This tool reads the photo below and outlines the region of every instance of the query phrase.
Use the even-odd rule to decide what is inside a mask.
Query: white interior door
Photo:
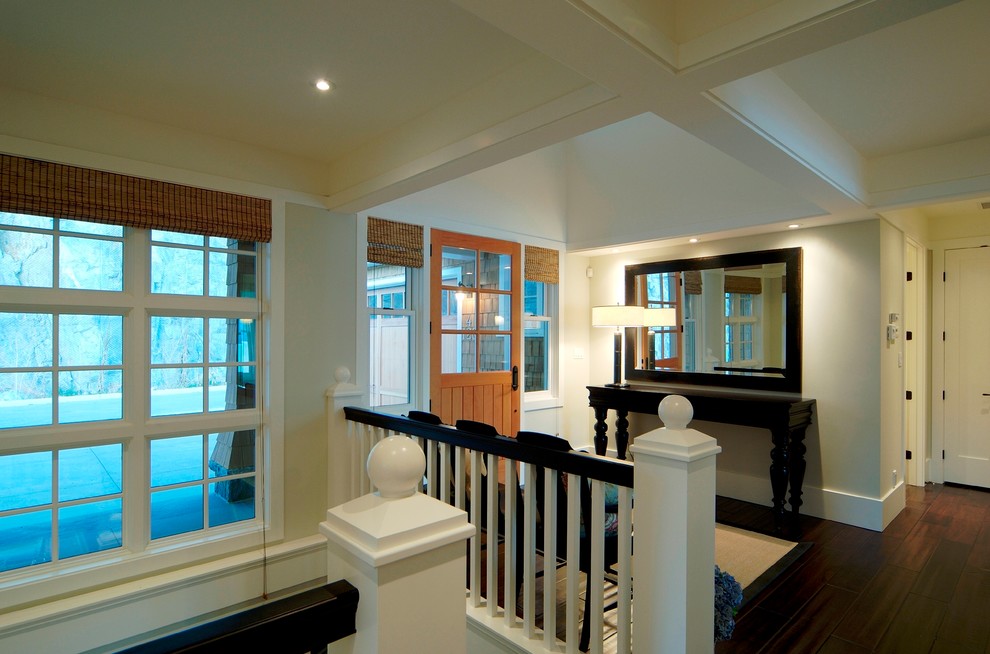
[[[945,387],[945,481],[990,488],[990,299],[990,248],[965,248],[945,251]]]

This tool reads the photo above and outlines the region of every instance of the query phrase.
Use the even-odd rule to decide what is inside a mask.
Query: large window
[[[367,299],[370,317],[370,406],[407,405],[412,403],[412,381],[415,315],[412,309],[411,294],[413,268],[369,262],[367,266]]]
[[[0,212],[0,420],[0,575],[43,565],[65,565],[84,556],[124,555],[260,528],[260,492],[256,494],[262,423],[259,395],[261,300],[257,288],[261,247],[249,241]]]
[[[552,341],[553,331],[552,313],[556,303],[555,297],[556,285],[533,281],[526,281],[524,301],[524,392],[535,393],[551,391],[552,354],[554,350]]]

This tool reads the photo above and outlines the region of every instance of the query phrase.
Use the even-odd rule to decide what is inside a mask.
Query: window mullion
[[[125,235],[125,283],[124,294],[133,308],[125,318],[124,376],[126,388],[133,391],[125,394],[125,420],[138,428],[134,432],[134,436],[124,444],[124,545],[133,552],[143,552],[149,544],[149,462],[147,438],[147,427],[149,411],[149,390],[150,372],[148,356],[148,306],[150,271],[150,233],[145,230],[127,229]]]

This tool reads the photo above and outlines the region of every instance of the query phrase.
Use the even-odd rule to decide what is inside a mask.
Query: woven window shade
[[[702,279],[701,272],[697,270],[688,270],[683,273],[684,277],[683,285],[685,294],[702,295]]]
[[[525,247],[525,280],[530,281],[557,284],[559,283],[559,254],[557,250],[535,246],[526,246]]]
[[[742,276],[726,275],[724,279],[724,289],[726,293],[755,294],[760,294],[762,291],[762,280],[757,277],[746,277]]]
[[[0,154],[0,211],[58,218],[68,218],[121,226],[191,233],[250,241],[269,242],[272,238],[271,200],[204,189],[91,169]]]
[[[371,263],[377,263],[419,268],[424,266],[423,245],[423,227],[374,217],[368,217],[367,237],[368,243],[367,261]]]

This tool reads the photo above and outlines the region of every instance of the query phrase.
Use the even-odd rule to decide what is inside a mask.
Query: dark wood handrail
[[[631,488],[633,487],[633,466],[628,463],[577,453],[558,452],[523,444],[505,436],[491,437],[458,430],[448,426],[437,426],[394,415],[381,413],[357,407],[344,407],[345,417],[351,421],[440,442],[535,465]]]
[[[256,651],[264,643],[274,643],[275,651],[286,654],[300,654],[326,651],[327,644],[356,633],[356,613],[358,601],[358,590],[347,581],[340,580],[321,587],[306,591],[119,651],[118,654],[203,654],[221,652]]]

